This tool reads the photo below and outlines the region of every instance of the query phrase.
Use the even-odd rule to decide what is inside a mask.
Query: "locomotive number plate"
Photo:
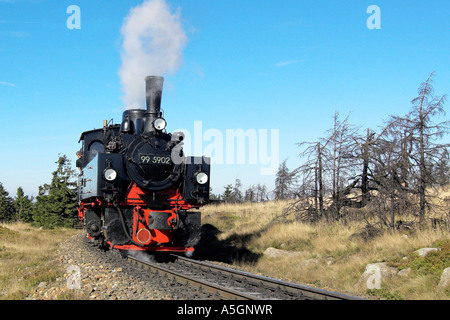
[[[140,160],[140,164],[145,164],[164,165],[170,165],[172,164],[170,156],[165,156],[146,154],[141,154],[139,160]]]

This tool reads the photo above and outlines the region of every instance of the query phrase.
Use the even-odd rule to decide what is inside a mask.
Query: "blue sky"
[[[317,140],[331,126],[334,111],[346,116],[351,111],[350,122],[363,128],[377,128],[390,115],[407,113],[419,85],[435,70],[435,90],[437,94],[450,94],[450,22],[448,18],[450,2],[446,0],[420,1],[349,1],[251,0],[177,1],[167,0],[172,12],[179,10],[180,20],[188,38],[179,70],[166,78],[162,104],[170,131],[181,128],[194,131],[194,121],[202,121],[202,130],[217,129],[224,133],[229,129],[279,130],[279,161],[288,158],[288,167],[293,168],[300,164],[296,142]],[[1,114],[0,137],[0,181],[11,195],[15,195],[17,187],[22,186],[28,195],[36,195],[39,185],[49,182],[59,153],[68,155],[74,161],[81,132],[100,127],[105,118],[119,124],[124,107],[118,71],[121,65],[122,40],[120,30],[128,11],[144,1],[70,0],[0,0],[0,108]],[[261,165],[220,164],[213,167],[211,181],[214,193],[223,193],[223,187],[239,177],[245,187],[261,182],[273,189],[275,176],[260,174]],[[66,23],[70,15],[65,12],[71,4],[79,5],[81,12],[81,29],[68,30]],[[366,11],[371,4],[381,8],[381,29],[370,30],[365,23],[370,16]]]

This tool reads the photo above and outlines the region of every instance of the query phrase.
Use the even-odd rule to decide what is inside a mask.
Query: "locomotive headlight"
[[[113,169],[109,168],[104,171],[104,176],[107,181],[111,181],[115,180],[117,176],[117,172]]]
[[[203,172],[200,172],[196,174],[195,178],[197,183],[202,185],[206,183],[207,183],[208,179],[208,175],[207,174]]]
[[[155,128],[155,129],[159,130],[163,130],[166,126],[167,124],[165,120],[166,119],[161,118],[157,118],[154,122],[153,124]]]

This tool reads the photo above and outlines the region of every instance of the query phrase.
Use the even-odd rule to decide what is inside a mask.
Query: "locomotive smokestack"
[[[146,114],[150,114],[152,115],[159,116],[161,103],[162,93],[164,78],[157,76],[149,76],[145,78],[146,86],[146,100],[147,110]]]
[[[164,78],[159,76],[149,76],[145,78],[146,86],[146,102],[147,110],[145,113],[145,119],[146,117],[145,123],[144,132],[154,131],[153,123],[155,119],[161,116],[161,103],[163,86]]]

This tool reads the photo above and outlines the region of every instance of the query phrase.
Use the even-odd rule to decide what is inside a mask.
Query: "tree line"
[[[58,155],[57,168],[52,174],[52,179],[50,184],[45,184],[39,187],[38,195],[34,198],[25,195],[22,187],[17,188],[16,198],[11,197],[0,182],[0,222],[7,222],[20,221],[30,223],[35,226],[47,228],[64,227],[73,227],[76,220],[75,213],[76,215],[77,197],[76,182],[73,181],[74,172],[71,168],[69,159],[64,155],[62,156]]]
[[[299,155],[305,162],[299,167],[291,170],[287,167],[285,159],[280,165],[276,177],[274,190],[270,192],[258,185],[244,192],[239,191],[241,184],[237,178],[235,185],[227,185],[221,199],[228,202],[259,201],[270,198],[292,200],[286,210],[286,214],[295,213],[302,219],[310,221],[327,220],[338,220],[357,212],[365,219],[375,217],[381,225],[395,229],[402,221],[397,217],[411,217],[421,225],[430,215],[431,209],[438,209],[446,199],[439,199],[437,189],[448,185],[450,180],[449,165],[449,144],[441,141],[449,132],[450,120],[439,121],[440,117],[445,115],[444,107],[447,95],[435,95],[433,85],[434,72],[419,86],[417,96],[411,102],[411,107],[408,113],[402,116],[390,116],[378,130],[357,127],[349,122],[349,115],[342,117],[337,111],[333,117],[333,125],[323,136],[315,141],[299,142],[298,146],[301,150]],[[259,194],[263,197],[253,197]]]

